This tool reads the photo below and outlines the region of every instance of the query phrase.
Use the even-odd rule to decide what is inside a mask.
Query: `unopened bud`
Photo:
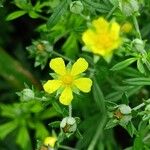
[[[132,114],[131,113],[131,108],[127,105],[123,104],[122,103],[119,107],[120,112],[124,115]]]
[[[35,95],[34,96],[34,92],[30,89],[25,89],[21,92],[20,97],[21,95],[21,101],[26,101],[33,100]]]
[[[133,27],[131,23],[127,22],[125,23],[121,26],[121,30],[122,32],[127,33],[131,32]]]
[[[137,13],[139,9],[139,5],[137,0],[119,0],[119,5],[120,9],[124,15],[129,16],[133,15],[136,11]]]
[[[79,14],[83,11],[84,7],[83,9],[83,3],[82,5],[81,1],[73,1],[70,5],[70,10],[72,13]]]
[[[133,48],[134,48],[139,52],[144,53],[145,49],[144,51],[145,43],[144,44],[143,40],[139,39],[134,39],[132,42]]]
[[[63,118],[63,119],[60,124],[60,128],[62,129],[64,133],[71,133],[75,132],[77,128],[77,124],[75,119],[72,117],[67,117]]]

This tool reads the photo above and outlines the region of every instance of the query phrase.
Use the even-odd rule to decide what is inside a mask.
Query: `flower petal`
[[[83,72],[88,68],[88,64],[86,60],[83,58],[79,58],[73,65],[71,70],[71,74],[74,76],[79,74]]]
[[[46,92],[51,94],[51,93],[55,92],[59,87],[60,89],[61,83],[61,81],[59,80],[48,80],[43,86],[43,87]]]
[[[62,75],[66,74],[66,70],[64,60],[61,58],[55,58],[51,60],[49,66],[50,64],[50,68],[54,70],[57,74]]]
[[[59,98],[60,103],[62,103],[64,105],[70,105],[71,101],[72,101],[73,97],[72,91],[70,87],[66,87],[62,93]]]
[[[96,30],[96,32],[100,33],[104,32],[108,29],[109,23],[102,17],[98,18],[98,19],[93,21],[92,24],[95,28]]]
[[[110,34],[113,40],[118,40],[119,39],[120,29],[120,25],[118,23],[114,22],[112,22],[110,30]]]
[[[78,88],[83,92],[88,93],[91,89],[92,84],[92,80],[89,78],[78,78],[80,79],[76,79],[74,82],[74,85]]]

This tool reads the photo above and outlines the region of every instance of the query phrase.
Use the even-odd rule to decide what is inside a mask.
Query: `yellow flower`
[[[129,22],[124,23],[121,27],[121,31],[127,33],[129,33],[132,29],[133,27],[131,23]]]
[[[52,80],[48,80],[43,86],[44,90],[50,94],[58,90],[58,93],[61,89],[61,94],[59,98],[59,100],[62,104],[67,105],[69,105],[71,102],[73,98],[73,92],[75,92],[75,89],[78,89],[86,93],[90,91],[91,89],[92,84],[92,80],[88,78],[83,77],[82,78],[80,74],[84,72],[88,67],[88,63],[87,62],[84,58],[80,58],[73,64],[72,68],[68,67],[66,67],[63,59],[61,58],[55,58],[50,61],[50,68],[57,74],[54,76],[57,76],[56,79]]]
[[[102,56],[106,56],[112,54],[113,50],[114,50],[120,46],[121,40],[120,35],[119,37],[120,32],[120,28],[119,24],[114,21],[110,23],[105,20],[105,19],[101,17],[92,22],[92,27],[88,29],[84,32],[82,36],[82,40],[83,40],[87,48],[93,52],[93,53],[98,54]]]
[[[55,144],[57,140],[57,138],[53,136],[49,136],[51,137],[46,137],[44,140],[44,145],[46,146],[50,146],[48,147],[54,148]]]

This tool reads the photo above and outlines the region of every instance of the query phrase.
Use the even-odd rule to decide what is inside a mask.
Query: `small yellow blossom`
[[[121,40],[120,35],[119,37],[120,31],[120,27],[118,23],[114,21],[110,23],[105,20],[105,19],[101,17],[92,22],[92,27],[88,29],[83,33],[82,38],[83,41],[88,49],[94,53],[103,56],[111,55],[113,51],[114,50],[120,46]]]
[[[51,137],[46,137],[44,140],[44,145],[46,146],[50,146],[48,147],[54,148],[55,144],[57,140],[57,138],[53,136],[49,136]]]
[[[55,58],[50,61],[50,67],[56,74],[56,79],[50,80],[47,81],[43,86],[44,90],[50,94],[58,90],[59,92],[61,89],[61,94],[59,98],[59,100],[62,104],[67,105],[69,105],[71,102],[73,98],[73,93],[74,89],[78,89],[86,93],[90,91],[91,89],[92,84],[92,80],[83,76],[82,78],[80,74],[84,72],[88,67],[88,63],[87,62],[84,58],[80,58],[73,64],[72,68],[68,67],[66,67],[63,59],[61,58]]]
[[[124,23],[121,27],[121,31],[127,33],[131,32],[133,28],[132,24],[129,22]]]

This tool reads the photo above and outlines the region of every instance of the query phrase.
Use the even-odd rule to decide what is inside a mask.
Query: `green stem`
[[[75,61],[71,59],[55,51],[52,51],[51,53],[56,56],[62,57],[64,59],[68,61],[74,62]]]
[[[133,22],[138,35],[138,38],[141,39],[142,39],[140,31],[139,26],[137,19],[135,15],[133,15]]]
[[[141,108],[146,105],[147,102],[148,103],[150,103],[150,99],[149,98],[146,102],[146,103],[145,102],[144,102],[137,106],[131,109],[134,110],[135,110],[135,111]]]
[[[42,15],[38,14],[39,18],[41,18],[43,20],[47,21],[48,19],[48,18]]]
[[[90,17],[88,16],[83,15],[85,14],[80,13],[80,16],[87,21],[90,21]]]
[[[59,145],[59,148],[66,150],[77,150],[77,149],[67,146],[61,145]]]
[[[111,10],[106,17],[106,19],[110,19],[109,18],[118,6],[114,6]]]
[[[69,117],[72,117],[72,105],[70,103],[69,108]]]

